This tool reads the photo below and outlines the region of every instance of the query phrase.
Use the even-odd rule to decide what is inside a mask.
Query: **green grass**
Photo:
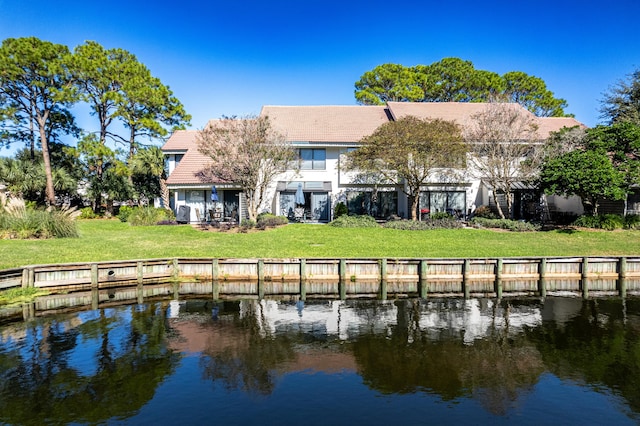
[[[0,269],[36,264],[179,257],[226,257],[249,258],[326,257],[495,257],[530,256],[640,255],[640,231],[563,231],[513,233],[488,230],[468,229],[409,231],[375,228],[352,229],[318,225],[294,224],[264,231],[257,231],[244,234],[238,233],[204,232],[187,225],[179,226],[134,226],[115,220],[88,220],[79,222],[80,238],[37,240],[0,240]]]

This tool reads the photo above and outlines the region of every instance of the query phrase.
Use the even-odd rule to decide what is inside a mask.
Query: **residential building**
[[[383,181],[378,178],[344,170],[344,154],[358,147],[362,138],[371,134],[382,124],[408,116],[454,121],[463,127],[469,125],[473,116],[482,112],[489,106],[485,103],[426,103],[390,102],[383,106],[263,106],[261,115],[269,117],[274,128],[285,136],[287,141],[299,151],[299,171],[285,171],[271,184],[268,204],[260,207],[262,211],[291,217],[295,206],[295,192],[301,187],[305,199],[303,220],[307,222],[327,222],[332,220],[335,204],[344,202],[352,214],[369,214],[382,220],[393,216],[410,217],[407,200],[402,187]],[[177,214],[184,205],[189,207],[188,221],[208,220],[217,214],[224,220],[239,221],[247,216],[241,189],[232,182],[207,181],[198,172],[207,167],[208,159],[198,151],[196,141],[197,130],[176,131],[162,148],[168,158],[169,172],[167,184],[171,192],[171,207]],[[467,171],[460,173],[438,173],[422,190],[420,205],[422,211],[446,211],[466,217],[477,206],[494,204],[501,201],[491,199],[489,189],[480,178]],[[583,126],[573,118],[542,118],[534,116],[519,105],[514,105],[536,122],[540,141],[545,140],[550,132],[566,127]],[[580,200],[551,197],[549,203],[555,210],[580,212]],[[524,203],[540,195],[533,195],[531,189],[523,185],[514,189],[519,192],[517,198],[519,211],[525,211]],[[210,197],[214,186],[218,200],[214,202]]]

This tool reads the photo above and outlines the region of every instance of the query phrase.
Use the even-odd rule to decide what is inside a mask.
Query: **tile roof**
[[[270,118],[275,129],[284,134],[287,140],[293,142],[297,141],[320,142],[357,142],[362,138],[372,133],[382,124],[389,121],[385,106],[263,106],[261,114]]]
[[[431,102],[424,102],[420,103],[408,102],[388,102],[389,111],[394,119],[399,119],[403,117],[411,115],[422,119],[426,118],[439,119],[454,121],[462,126],[469,126],[473,121],[473,116],[486,110],[490,104],[486,103]],[[570,117],[537,117],[523,107],[518,104],[512,103],[513,108],[521,110],[521,113],[529,116],[538,126],[538,134],[541,139],[546,139],[550,132],[557,131],[565,127],[570,127],[577,126],[586,127],[574,118]]]
[[[179,140],[180,146],[177,142],[168,148],[167,146],[173,137],[173,135],[162,148],[164,150],[188,149],[180,161],[167,180],[167,185],[182,185],[186,184],[193,185],[201,184],[224,183],[223,181],[206,178],[200,175],[199,172],[206,168],[210,161],[208,157],[199,152],[196,145],[195,140],[196,131],[187,131],[189,138],[185,135],[180,135]]]
[[[275,128],[286,136],[287,140],[292,142],[357,143],[364,137],[372,133],[381,125],[389,121],[391,117],[397,119],[410,115],[422,118],[438,118],[457,122],[463,126],[470,124],[473,116],[484,111],[488,103],[461,103],[451,102],[429,103],[390,102],[385,106],[264,106],[261,113],[270,117]],[[199,171],[205,169],[209,161],[207,157],[199,152],[196,145],[197,130],[180,130],[173,133],[161,149],[165,151],[185,151],[184,156],[166,181],[170,185],[193,185],[217,183],[198,175]],[[573,118],[568,117],[548,118],[536,117],[521,106],[514,104],[514,108],[518,108],[530,115],[538,123],[540,139],[545,139],[550,132],[559,130],[564,127],[585,126]],[[208,125],[216,124],[213,119]]]
[[[162,151],[167,151],[188,150],[190,147],[195,146],[195,137],[198,131],[194,130],[177,130],[172,134],[162,147]]]
[[[565,127],[569,128],[577,126],[581,128],[586,128],[587,126],[572,117],[538,117],[537,122],[539,126],[538,130],[538,134],[542,137],[546,139],[551,132],[559,131],[561,129]]]

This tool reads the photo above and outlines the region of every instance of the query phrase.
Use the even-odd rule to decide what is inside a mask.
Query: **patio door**
[[[305,212],[304,219],[309,221],[328,222],[329,220],[330,208],[330,200],[329,193],[327,192],[304,191],[305,202],[304,207]],[[285,191],[280,193],[280,214],[288,217],[292,219],[296,207],[295,198],[295,192],[291,191]]]

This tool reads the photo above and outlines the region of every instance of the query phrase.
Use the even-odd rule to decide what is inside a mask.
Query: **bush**
[[[343,216],[348,215],[348,209],[344,202],[340,202],[336,204],[334,211],[334,218],[337,218]]]
[[[172,213],[166,209],[147,206],[145,207],[134,207],[128,217],[128,222],[133,226],[146,226],[155,225],[161,222],[174,219]]]
[[[136,208],[131,206],[125,206],[127,205],[123,206],[120,206],[119,211],[117,216],[120,221],[123,222],[127,222],[129,219],[130,215],[134,212]]]
[[[76,222],[79,213],[75,208],[71,209],[55,209],[51,208],[46,210],[33,209],[26,206],[23,200],[17,199],[12,199],[0,212],[0,232],[3,238],[16,239],[45,238],[59,238],[78,237]]]
[[[477,217],[491,219],[497,219],[497,217],[491,210],[488,206],[482,205],[484,206],[481,206],[477,207],[473,213],[474,217]]]
[[[635,230],[640,229],[640,215],[636,215],[635,214],[631,215],[626,215],[624,219],[625,227],[626,229],[630,229]]]
[[[256,221],[249,219],[243,219],[241,222],[240,227],[242,228],[251,229],[255,227],[256,227]]]
[[[620,215],[608,214],[594,216],[588,215],[580,216],[577,220],[572,223],[575,226],[596,229],[613,230],[627,228],[627,220]]]
[[[335,227],[348,228],[365,228],[378,227],[380,226],[373,217],[366,215],[355,215],[357,216],[342,215],[328,224]]]
[[[78,216],[82,219],[94,219],[98,217],[98,216],[93,210],[91,207],[85,207],[80,210],[80,216]]]
[[[269,227],[275,227],[287,224],[289,222],[287,218],[283,216],[277,216],[270,213],[262,213],[258,215],[257,220],[256,226],[261,229],[265,229]]]
[[[445,213],[445,217],[433,219],[433,217],[422,221],[418,221],[406,220],[406,219],[390,221],[384,224],[383,226],[388,229],[405,230],[420,230],[443,229],[453,229],[462,228],[463,224],[451,216]]]
[[[518,221],[507,219],[491,219],[480,217],[474,217],[471,222],[473,226],[484,228],[505,229],[514,232],[528,232],[540,230],[539,226],[528,222]]]

